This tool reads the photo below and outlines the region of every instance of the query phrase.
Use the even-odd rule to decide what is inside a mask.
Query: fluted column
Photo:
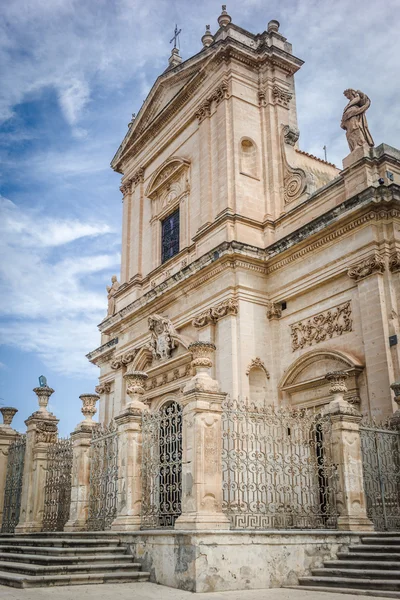
[[[212,358],[215,347],[212,343],[197,342],[188,346],[193,355],[192,365],[197,373],[184,388],[182,397],[183,411],[182,447],[183,453],[182,476],[182,513],[175,523],[175,529],[194,529],[198,530],[229,529],[230,525],[228,518],[222,511],[222,445],[221,424],[222,402],[226,395],[220,392],[218,382],[211,378]]]
[[[47,410],[48,401],[54,390],[46,385],[34,389],[38,399],[39,410],[33,413],[25,422],[27,427],[26,438],[26,446],[21,499],[20,520],[14,532],[18,533],[42,531],[44,508],[45,486],[49,446],[57,441],[58,433],[57,425],[59,421],[54,415]]]
[[[64,531],[82,531],[86,529],[89,505],[90,481],[90,448],[93,429],[97,424],[92,418],[96,413],[96,403],[100,397],[96,394],[83,394],[79,396],[83,405],[81,411],[85,419],[79,423],[71,435],[73,451],[72,466],[71,499],[69,519],[64,527]]]
[[[348,391],[345,382],[348,375],[343,371],[328,372],[326,378],[330,383],[331,403],[324,409],[324,414],[331,419],[332,427],[332,437],[331,442],[332,462],[337,466],[337,490],[338,528],[342,530],[367,531],[373,530],[373,526],[366,513],[366,502],[364,490],[362,465],[361,444],[359,426],[361,419],[361,414],[344,399],[344,394]]]
[[[2,523],[4,503],[4,496],[6,480],[7,470],[8,453],[10,444],[15,441],[18,436],[18,432],[13,429],[11,425],[14,415],[18,412],[16,408],[10,407],[1,407],[0,411],[3,417],[3,423],[0,427],[0,529]]]
[[[112,525],[112,530],[119,531],[128,531],[140,529],[141,519],[142,484],[141,466],[142,458],[142,412],[148,409],[141,399],[145,391],[144,386],[148,376],[145,372],[133,371],[124,375],[126,382],[129,399],[125,407],[120,414],[115,417],[118,435],[118,491],[117,516]]]

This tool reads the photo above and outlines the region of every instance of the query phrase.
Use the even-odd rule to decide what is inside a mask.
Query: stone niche
[[[281,397],[284,402],[296,408],[317,407],[330,403],[331,398],[329,392],[329,383],[325,378],[326,372],[341,370],[348,372],[346,384],[348,390],[344,398],[360,410],[361,400],[360,390],[363,386],[363,364],[351,355],[340,351],[319,349],[304,354],[291,365],[284,375],[279,386]]]

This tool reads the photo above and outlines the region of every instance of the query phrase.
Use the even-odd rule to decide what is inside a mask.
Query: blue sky
[[[17,0],[3,5],[0,26],[0,67],[3,79],[0,92],[0,345],[0,404],[16,406],[19,410],[13,424],[23,432],[25,419],[36,409],[36,398],[32,391],[42,373],[55,390],[50,407],[60,420],[60,434],[67,435],[81,419],[79,393],[94,391],[98,371],[84,356],[101,343],[96,326],[106,314],[106,287],[113,273],[119,273],[121,212],[120,176],[112,172],[108,165],[126,132],[131,113],[138,111],[156,76],[166,69],[175,22],[181,27],[181,53],[184,59],[199,51],[206,23],[215,33],[221,5],[213,1],[115,0]],[[306,62],[296,77],[296,86],[301,148],[322,158],[325,143],[328,149],[328,159],[340,166],[342,158],[348,154],[344,132],[338,127],[345,102],[342,91],[349,86],[366,92],[373,102],[367,116],[375,142],[399,146],[400,131],[399,26],[399,0],[379,3],[368,0],[231,0],[227,7],[235,23],[255,33],[264,30],[270,19],[279,19],[281,31],[293,45],[293,52]]]

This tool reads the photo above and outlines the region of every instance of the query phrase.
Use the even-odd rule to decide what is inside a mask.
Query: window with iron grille
[[[167,217],[162,221],[162,263],[163,263],[175,255],[179,252],[179,209]]]

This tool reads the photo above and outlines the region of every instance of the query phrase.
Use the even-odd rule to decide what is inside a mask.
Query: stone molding
[[[93,361],[93,360],[98,358],[104,354],[109,352],[110,348],[111,348],[118,343],[118,337],[115,337],[86,355],[86,357],[89,361]]]
[[[192,325],[197,328],[201,328],[211,323],[215,324],[219,319],[224,317],[228,315],[236,316],[238,313],[238,301],[234,298],[230,298],[225,300],[201,313],[196,317],[192,320]]]
[[[292,345],[292,351],[294,352],[307,346],[313,345],[352,331],[352,316],[351,300],[332,308],[324,311],[309,318],[290,325]]]
[[[270,375],[263,361],[258,357],[257,357],[253,359],[252,359],[248,366],[246,370],[246,375],[249,376],[251,369],[256,368],[263,370],[268,380],[269,378],[270,380]]]
[[[200,105],[195,114],[200,124],[205,118],[211,117],[211,107],[213,101],[217,106],[222,101],[230,97],[229,86],[227,79],[222,81],[222,82],[206,100]]]
[[[400,270],[400,252],[395,251],[397,252],[392,253],[389,258],[389,270],[393,273],[399,272]]]
[[[192,371],[191,364],[189,363],[182,367],[178,367],[170,371],[159,376],[150,377],[145,386],[146,391],[150,391],[157,388],[191,375]]]
[[[378,273],[383,273],[385,270],[385,264],[383,258],[379,254],[375,253],[358,263],[350,267],[347,273],[349,277],[357,282],[373,274]]]
[[[95,387],[95,391],[97,395],[109,394],[111,390],[111,382],[106,382],[104,383],[99,385]]]
[[[266,313],[269,320],[281,318],[282,314],[282,308],[280,303],[268,302],[267,307],[267,311]]]

